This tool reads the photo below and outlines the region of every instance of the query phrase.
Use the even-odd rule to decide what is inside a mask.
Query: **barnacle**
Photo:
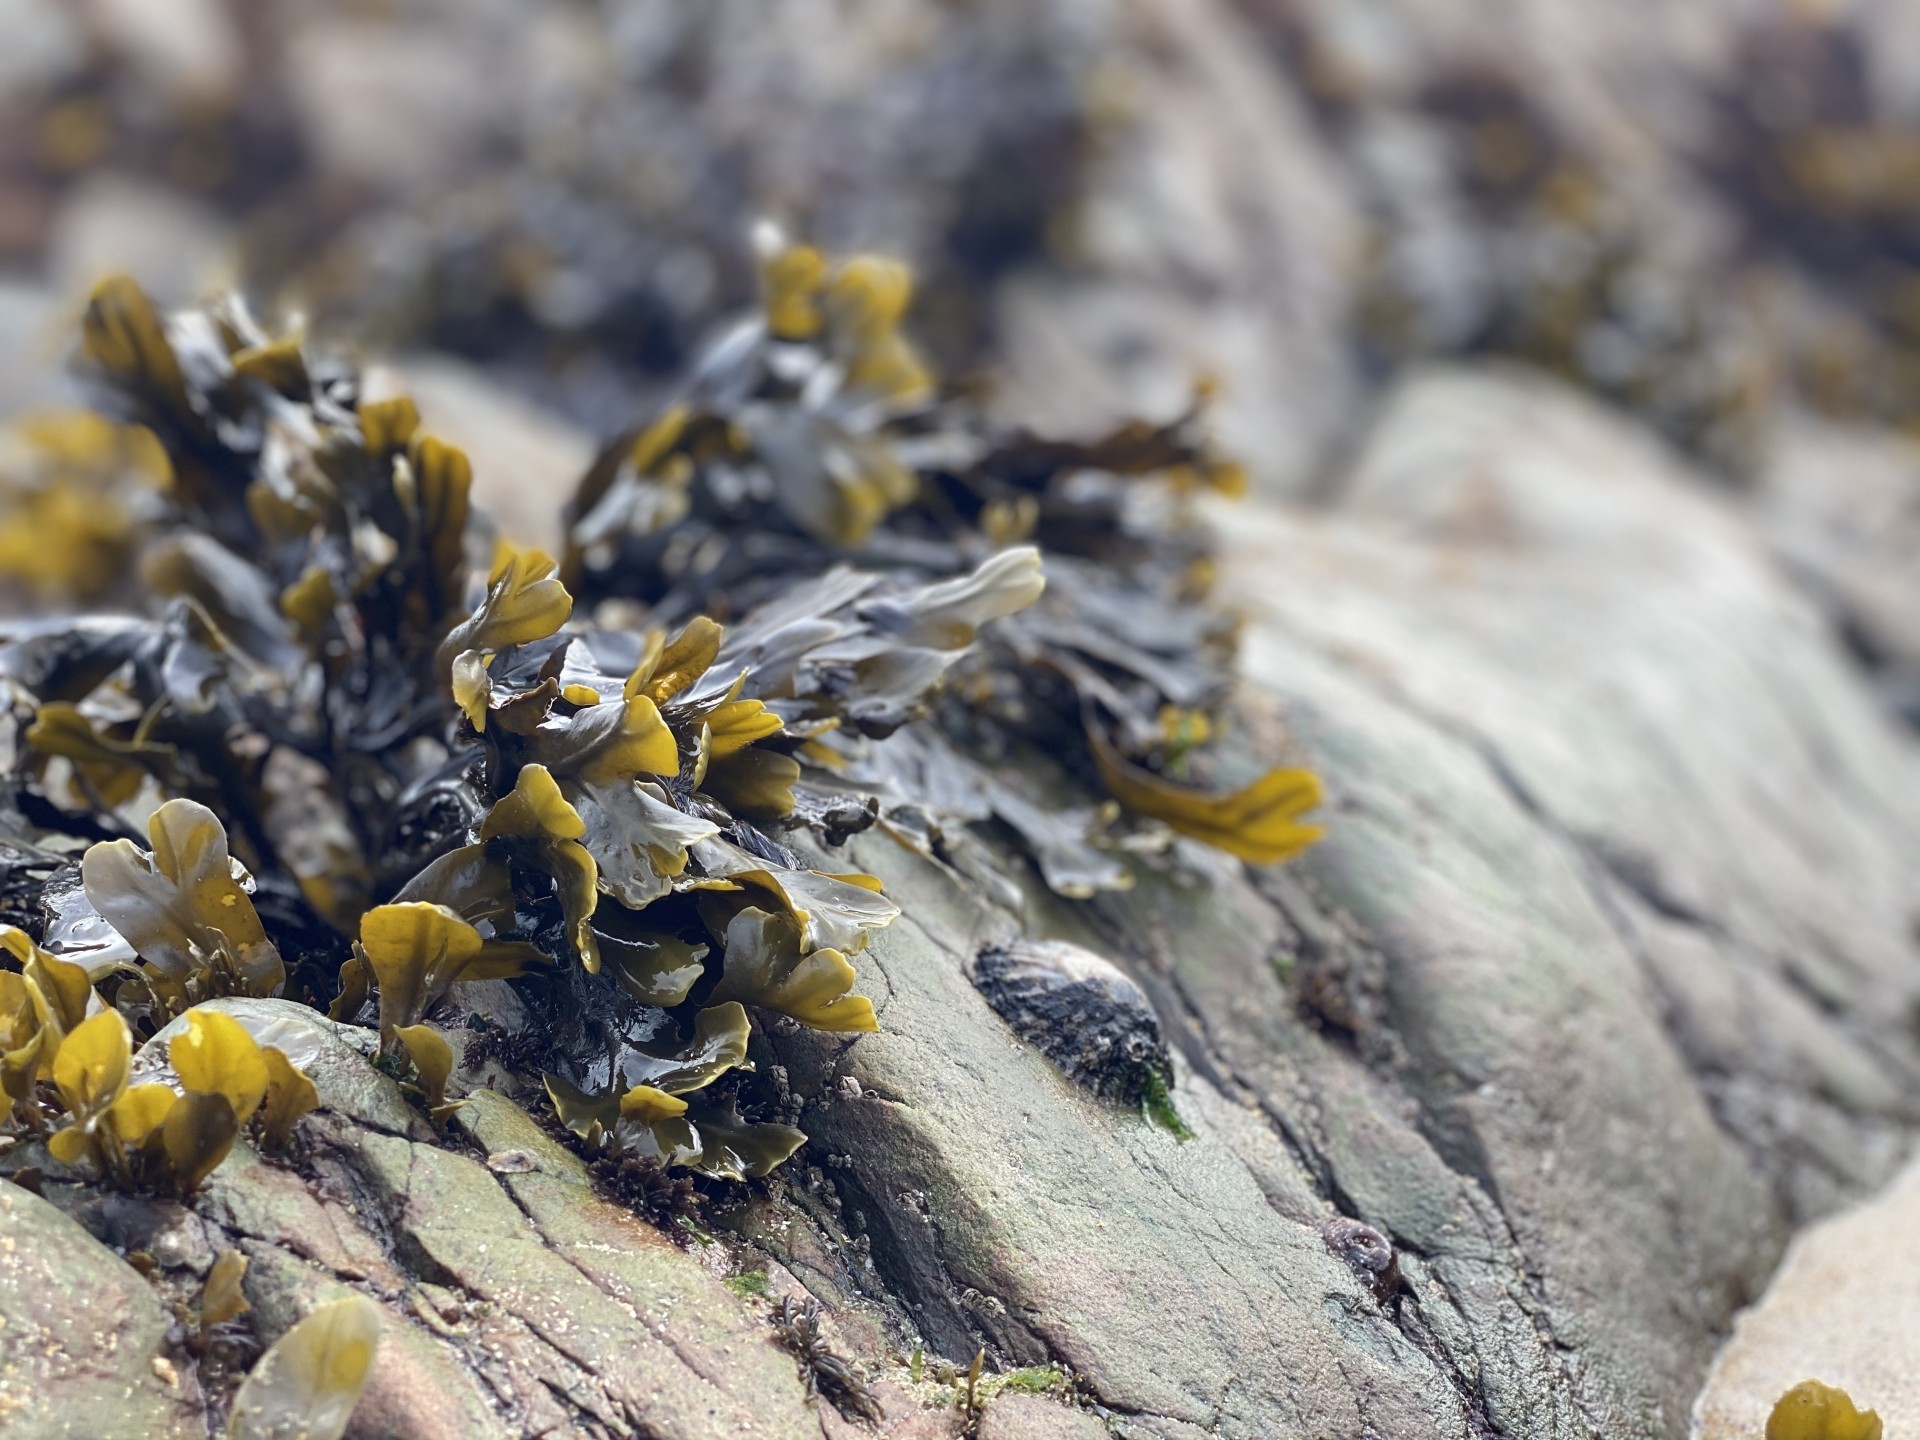
[[[1847,1392],[1815,1380],[1807,1380],[1789,1389],[1776,1403],[1770,1413],[1766,1429],[1766,1440],[1880,1440],[1883,1425],[1876,1411],[1859,1411]]]

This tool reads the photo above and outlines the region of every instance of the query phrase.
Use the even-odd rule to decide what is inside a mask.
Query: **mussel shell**
[[[1069,1077],[1098,1096],[1137,1105],[1158,1085],[1172,1085],[1172,1062],[1156,1015],[1142,989],[1105,958],[1067,942],[1019,940],[981,949],[971,977],[985,999],[1022,1039],[1036,1048]]]

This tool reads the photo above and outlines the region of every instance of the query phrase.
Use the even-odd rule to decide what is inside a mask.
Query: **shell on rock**
[[[1157,1016],[1142,989],[1104,957],[1067,942],[1023,940],[984,947],[977,956],[972,979],[989,1004],[1021,1038],[1042,1053],[1065,1074],[1098,1096],[1138,1105],[1157,1087],[1170,1087],[1174,1071]]]
[[[1401,1287],[1402,1280],[1395,1251],[1387,1236],[1373,1226],[1349,1217],[1338,1217],[1321,1224],[1320,1233],[1328,1248],[1348,1264],[1383,1304]]]

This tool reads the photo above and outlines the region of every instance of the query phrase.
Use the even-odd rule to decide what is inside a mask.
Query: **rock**
[[[1908,715],[1920,714],[1920,472],[1907,441],[1788,414],[1749,493],[1710,484],[1616,415],[1515,370],[1449,368],[1411,377],[1361,420],[1376,374],[1349,318],[1382,227],[1413,245],[1445,349],[1493,344],[1465,294],[1509,258],[1467,203],[1430,96],[1436,83],[1494,73],[1618,188],[1632,234],[1656,251],[1642,309],[1702,291],[1741,225],[1737,201],[1694,173],[1723,143],[1716,89],[1747,80],[1749,6],[1553,0],[1492,11],[1457,0],[1299,6],[1282,0],[1004,0],[827,7],[805,0],[565,8],[491,0],[273,6],[91,0],[86,14],[144,86],[175,98],[281,88],[302,136],[282,183],[197,202],[148,179],[23,180],[5,244],[27,255],[54,205],[46,283],[0,290],[0,332],[30,338],[104,269],[130,268],[169,302],[224,278],[238,218],[299,242],[259,267],[313,283],[322,314],[389,323],[416,349],[374,386],[414,393],[428,428],[474,453],[477,500],[514,540],[554,546],[556,507],[594,446],[543,404],[623,423],[716,311],[753,291],[742,226],[768,212],[814,240],[902,251],[922,267],[921,333],[953,363],[1000,357],[1006,412],[1055,432],[1182,406],[1196,371],[1224,373],[1219,425],[1269,497],[1222,514],[1221,592],[1244,612],[1247,692],[1228,747],[1312,764],[1328,782],[1328,841],[1283,872],[1144,870],[1135,892],[1072,906],[1029,884],[1010,902],[866,834],[832,868],[880,873],[907,915],[855,961],[883,1028],[866,1039],[774,1035],[754,1059],[786,1067],[812,1146],[689,1253],[599,1193],[576,1155],[503,1095],[475,1093],[442,1135],[370,1057],[370,1035],[278,1001],[217,1002],[312,1071],[323,1101],[293,1162],[238,1147],[190,1207],[48,1183],[49,1202],[0,1184],[0,1223],[39,1238],[0,1251],[0,1419],[102,1436],[206,1432],[220,1408],[161,1337],[214,1253],[240,1246],[260,1340],[347,1288],[385,1301],[388,1327],[356,1436],[851,1436],[856,1426],[805,1395],[742,1271],[825,1306],[824,1333],[886,1401],[892,1440],[951,1440],[967,1423],[903,1358],[1064,1366],[1097,1412],[1003,1391],[981,1418],[981,1435],[1246,1440],[1275,1435],[1658,1440],[1755,1434],[1774,1393],[1813,1373],[1910,1426],[1911,1175],[1872,1207],[1820,1221],[1892,1177],[1920,1129],[1917,755],[1856,673],[1859,658]],[[1083,946],[1123,969],[1158,1011],[1188,1141],[1071,1084],[968,983],[979,950],[1022,935]],[[85,60],[66,10],[10,0],[0,92],[66,84]],[[1913,96],[1917,27],[1903,18],[1867,66],[1879,91]],[[1807,1232],[1692,1404],[1716,1346],[1804,1224]],[[235,98],[235,153],[276,133],[246,115]],[[143,1282],[113,1249],[149,1251],[162,1274]],[[0,398],[53,395],[7,369]]]
[[[1251,609],[1247,670],[1284,700],[1293,738],[1336,784],[1331,838],[1288,876],[1332,914],[1385,960],[1376,1051],[1418,1098],[1437,1153],[1499,1206],[1508,1243],[1525,1255],[1538,1321],[1583,1358],[1562,1383],[1605,1434],[1676,1434],[1724,1316],[1763,1278],[1786,1227],[1888,1176],[1915,1121],[1913,887],[1915,754],[1855,683],[1818,615],[1784,584],[1732,506],[1705,493],[1635,432],[1557,387],[1511,374],[1448,372],[1409,384],[1391,404],[1324,514],[1302,519],[1261,511],[1224,529],[1229,597]],[[1368,1223],[1410,1239],[1423,1214],[1386,1215],[1419,1191],[1380,1154],[1364,1182],[1333,1171]],[[1649,1329],[1643,1304],[1663,1292],[1675,1309]]]
[[[1041,1397],[1004,1391],[988,1405],[979,1422],[978,1440],[1104,1440],[1111,1433],[1101,1421],[1087,1412],[1075,1410]]]
[[[0,1359],[0,1431],[29,1440],[84,1437],[88,1440],[182,1440],[206,1435],[208,1427],[189,1357],[166,1343],[173,1319],[143,1277],[48,1202],[15,1185],[0,1182]]]
[[[817,1428],[800,1402],[791,1368],[714,1278],[651,1229],[595,1200],[580,1176],[507,1175],[508,1189],[476,1159],[431,1145],[366,1132],[350,1152],[353,1175],[394,1228],[396,1242],[415,1273],[479,1305],[462,1347],[514,1413],[536,1396],[556,1396],[576,1424],[637,1428],[673,1437],[733,1435],[800,1437]],[[550,1215],[518,1202],[515,1194],[545,1197],[558,1188],[567,1202]],[[523,1143],[538,1131],[523,1118],[514,1137]],[[735,1318],[727,1327],[713,1311],[724,1304]]]
[[[313,1080],[323,1107],[353,1124],[397,1134],[424,1137],[431,1134],[391,1081],[367,1064],[378,1042],[373,1031],[332,1021],[312,1007],[274,999],[225,997],[206,1002],[208,1007],[237,1018],[259,1044],[280,1049]],[[173,1038],[185,1031],[186,1019],[177,1017],[140,1048],[137,1064],[144,1076],[172,1079],[166,1057]]]
[[[71,312],[49,288],[17,281],[0,281],[0,414],[15,416],[77,404],[76,388],[63,372],[60,362],[70,342]]]
[[[1296,561],[1247,657],[1255,674],[1284,675],[1295,648],[1305,644],[1472,753],[1577,861],[1709,1101],[1718,1122],[1801,1217],[1890,1175],[1912,1121],[1920,1055],[1908,1019],[1920,990],[1912,936],[1915,757],[1910,744],[1867,700],[1817,611],[1783,583],[1733,504],[1707,494],[1637,434],[1554,386],[1517,377],[1448,373],[1407,386],[1384,418],[1325,520],[1284,532],[1235,528],[1230,541],[1249,556],[1285,549]],[[1815,1173],[1781,1165],[1781,1148],[1802,1145],[1823,1158]]]
[[[1236,6],[1211,0],[1182,0],[1175,4],[1121,4],[1111,11],[1101,64],[1081,81],[1093,115],[1094,145],[1079,204],[1061,219],[1055,256],[1011,272],[996,296],[1007,414],[1046,432],[1094,431],[1126,414],[1178,414],[1196,377],[1210,373],[1224,382],[1216,419],[1222,442],[1244,457],[1269,493],[1300,493],[1359,402],[1359,380],[1342,337],[1363,239],[1358,200],[1291,83],[1275,70],[1258,30]]]
[[[372,1036],[283,1001],[216,1002],[312,1070],[324,1108],[302,1124],[298,1166],[238,1147],[191,1209],[51,1186],[53,1197],[114,1246],[152,1249],[176,1295],[229,1243],[247,1252],[257,1334],[266,1341],[340,1285],[386,1300],[393,1328],[359,1433],[517,1435],[628,1427],[675,1440],[851,1433],[844,1418],[809,1406],[757,1294],[818,1297],[828,1342],[884,1396],[893,1440],[953,1433],[953,1392],[905,1363],[1055,1365],[1132,1440],[1255,1440],[1277,1434],[1674,1440],[1730,1317],[1762,1288],[1790,1230],[1885,1181],[1920,1123],[1914,946],[1917,757],[1736,507],[1614,417],[1538,379],[1492,370],[1434,372],[1402,388],[1314,510],[1242,504],[1222,528],[1221,589],[1245,614],[1246,698],[1226,737],[1266,761],[1304,759],[1327,777],[1329,839],[1283,871],[1143,869],[1133,892],[1074,904],[1027,883],[1013,909],[874,832],[855,836],[826,868],[877,873],[905,913],[854,960],[882,1027],[867,1037],[769,1034],[756,1062],[782,1065],[811,1148],[736,1212],[705,1262],[597,1193],[582,1162],[504,1095],[477,1091],[441,1137],[368,1057]],[[995,1014],[969,977],[977,956],[1022,934],[1074,944],[1121,968],[1152,1002],[1172,1055],[1186,1140],[1073,1083]],[[1084,1427],[1091,1413],[1008,1404],[1002,1393],[988,1422]],[[166,1032],[143,1049],[142,1073],[163,1067]],[[475,996],[491,1016],[512,1011],[497,985]],[[735,1294],[720,1273],[762,1274]]]
[[[33,93],[37,88],[54,86],[82,66],[85,48],[83,32],[69,8],[55,0],[0,0],[0,30],[7,34],[10,41],[0,62],[0,104]]]
[[[294,110],[326,171],[347,181],[401,191],[460,175],[498,129],[502,108],[515,91],[491,20],[515,6],[479,5],[467,24],[435,24],[434,5],[403,6],[415,13],[386,18],[359,18],[332,13],[334,7],[291,7],[282,38]],[[492,74],[495,84],[472,84],[479,74]]]
[[[161,185],[100,172],[80,182],[65,198],[53,220],[47,244],[52,259],[51,278],[57,292],[69,297],[76,313],[93,284],[113,273],[129,273],[163,305],[180,305],[236,284],[240,266],[233,238],[223,221],[203,205]]]
[[[437,1137],[397,1085],[370,1063],[372,1033],[332,1022],[295,1002],[233,998],[208,1003],[238,1019],[264,1044],[278,1045],[315,1080],[322,1110],[301,1122],[298,1163],[262,1158],[244,1140],[213,1174],[191,1208],[127,1200],[88,1187],[61,1186],[58,1199],[102,1235],[127,1250],[148,1249],[191,1295],[219,1250],[237,1245],[250,1259],[245,1286],[262,1344],[349,1285],[388,1304],[377,1370],[349,1432],[357,1440],[554,1434],[555,1427],[646,1433],[664,1440],[801,1439],[819,1435],[790,1357],[776,1346],[759,1309],[731,1293],[703,1263],[647,1224],[596,1195],[583,1164],[508,1100],[486,1090],[458,1114],[480,1155],[453,1149],[453,1137]],[[172,1321],[153,1289],[52,1206],[13,1186],[0,1191],[34,1225],[68,1231],[54,1245],[23,1235],[5,1254],[47,1264],[58,1254],[75,1275],[96,1276],[86,1303],[75,1294],[66,1268],[28,1277],[22,1259],[0,1270],[1,1345],[26,1316],[43,1329],[86,1325],[97,1288],[122,1274],[135,1293],[103,1314],[126,1312],[128,1331],[111,1342],[145,1367]],[[164,1051],[180,1021],[148,1042],[135,1063],[143,1079],[165,1079]],[[129,1410],[129,1429],[100,1431],[105,1437],[173,1434],[145,1410]],[[499,1174],[481,1156],[513,1151],[526,1159]],[[25,1298],[30,1283],[48,1317],[42,1319]],[[190,1386],[190,1357],[173,1357]]]
[[[516,1107],[491,1092],[478,1092],[459,1114],[461,1126],[490,1152],[518,1148],[537,1157],[534,1170],[507,1174],[493,1193],[511,1196],[519,1227],[530,1223],[543,1267],[554,1256],[577,1272],[568,1287],[554,1284],[543,1300],[561,1317],[557,1332],[575,1334],[583,1361],[609,1390],[628,1386],[639,1400],[627,1402],[641,1422],[667,1434],[803,1436],[815,1426],[798,1397],[792,1359],[774,1345],[768,1328],[702,1266],[649,1226],[594,1195],[583,1166]],[[444,1238],[454,1248],[470,1245],[469,1222],[464,1218]],[[484,1262],[485,1278],[465,1281],[483,1293],[503,1262],[497,1256]],[[609,1331],[603,1314],[631,1316]],[[448,1262],[449,1273],[462,1277],[462,1266]],[[578,1301],[565,1298],[568,1288],[582,1292]]]
[[[1915,1314],[1914,1296],[1920,1295],[1920,1167],[1910,1166],[1884,1194],[1800,1233],[1760,1301],[1740,1316],[1735,1332],[1719,1356],[1695,1408],[1694,1440],[1741,1440],[1761,1434],[1773,1403],[1792,1386],[1812,1377],[1845,1390],[1861,1408],[1876,1410],[1889,1436],[1912,1434],[1920,1427],[1920,1315]]]
[[[1263,758],[1304,757],[1329,779],[1331,837],[1287,871],[1183,887],[1157,882],[1077,908],[1030,894],[1021,917],[995,911],[873,837],[855,837],[845,863],[881,873],[906,913],[860,960],[883,1030],[856,1043],[781,1042],[797,1090],[818,1096],[802,1126],[848,1164],[828,1172],[878,1271],[942,1355],[1063,1364],[1136,1435],[1334,1433],[1676,1436],[1729,1316],[1760,1288],[1790,1229],[1888,1176],[1917,1120],[1912,944],[1915,754],[1852,675],[1821,618],[1778,572],[1738,512],[1629,427],[1547,382],[1491,371],[1434,373],[1398,393],[1327,504],[1311,514],[1242,505],[1223,528],[1225,594],[1247,614],[1248,742]],[[992,1019],[964,979],[967,958],[1022,925],[1119,959],[1154,997],[1181,1065],[1176,1101],[1198,1138],[1185,1145],[1075,1091]],[[1402,1285],[1379,1300],[1323,1242],[1323,1226],[1340,1214],[1378,1230],[1398,1251]]]
[[[1783,422],[1753,498],[1761,524],[1776,553],[1819,602],[1850,647],[1872,671],[1896,711],[1920,724],[1920,448],[1907,436],[1861,426],[1847,426],[1797,414]]]
[[[1125,1108],[1098,1103],[1011,1036],[967,980],[966,964],[982,942],[1003,937],[1008,920],[886,841],[856,836],[848,858],[883,878],[905,914],[861,959],[882,1029],[841,1052],[805,1036],[791,1043],[786,1063],[808,1093],[833,1094],[838,1075],[852,1075],[871,1096],[812,1105],[800,1122],[820,1145],[853,1161],[833,1174],[847,1212],[870,1239],[875,1269],[907,1301],[930,1345],[962,1365],[980,1344],[999,1365],[1066,1363],[1110,1409],[1228,1437],[1375,1431],[1411,1437],[1464,1434],[1457,1394],[1305,1222],[1280,1213],[1250,1164],[1215,1132],[1239,1107],[1197,1076],[1181,1075],[1180,1105],[1201,1138],[1186,1145]],[[1265,969],[1259,935],[1239,908],[1212,925],[1186,909],[1165,912],[1164,924],[1194,923],[1193,952],[1230,965],[1241,952]],[[1303,1195],[1311,1182],[1265,1127],[1248,1139],[1263,1164]]]
[[[82,7],[103,40],[179,102],[218,102],[238,87],[245,59],[242,38],[233,10],[233,0],[82,0]]]
[[[374,1370],[349,1424],[348,1440],[508,1440],[521,1434],[498,1415],[490,1398],[459,1363],[457,1351],[445,1342],[452,1330],[420,1287],[407,1302],[404,1288],[388,1291],[397,1301],[385,1314]],[[323,1266],[303,1262],[283,1247],[249,1238],[240,1243],[250,1262],[244,1285],[259,1332],[276,1337],[317,1306],[352,1292]],[[440,1324],[438,1332],[424,1322],[430,1316]],[[348,1269],[347,1277],[363,1278]]]

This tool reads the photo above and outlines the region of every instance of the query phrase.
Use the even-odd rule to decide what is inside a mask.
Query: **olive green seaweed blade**
[[[237,1394],[227,1432],[228,1440],[340,1440],[370,1376],[379,1344],[381,1308],[367,1297],[353,1295],[319,1306],[284,1334],[260,1360]]]
[[[244,993],[261,996],[278,994],[285,981],[283,961],[263,928],[250,896],[235,873],[224,826],[213,812],[196,802],[177,798],[160,805],[149,820],[150,851],[143,851],[126,839],[91,846],[81,864],[89,903],[172,985],[178,986],[206,967],[208,955],[226,955],[232,967],[231,983]]]

